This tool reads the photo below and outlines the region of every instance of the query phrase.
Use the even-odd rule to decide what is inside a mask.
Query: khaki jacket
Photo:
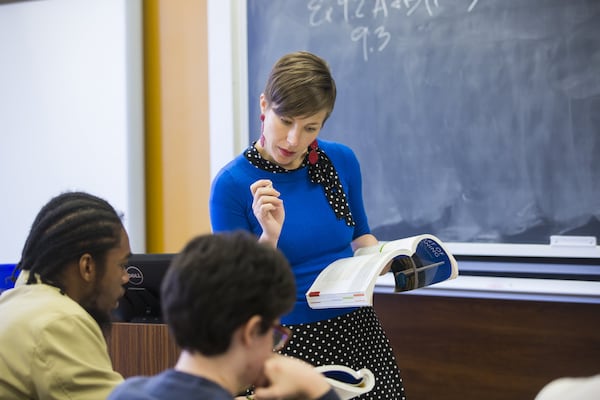
[[[54,287],[44,284],[21,285],[0,294],[0,372],[0,399],[105,399],[115,386],[123,381],[122,376],[113,370],[106,343],[98,324],[80,305]]]

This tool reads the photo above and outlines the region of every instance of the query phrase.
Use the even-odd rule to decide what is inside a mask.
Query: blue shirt
[[[249,231],[260,237],[263,231],[253,213],[252,206],[253,200],[249,185],[260,179],[270,179],[273,183],[273,187],[280,192],[285,209],[285,219],[277,247],[284,253],[292,266],[296,278],[297,294],[296,304],[292,312],[281,319],[284,324],[307,323],[331,318],[356,310],[352,308],[312,310],[306,302],[305,293],[320,272],[329,264],[339,258],[353,256],[351,242],[356,238],[370,232],[362,197],[362,183],[359,163],[353,151],[345,145],[319,140],[319,146],[327,155],[335,167],[347,196],[348,201],[356,226],[347,226],[344,220],[337,218],[327,200],[322,186],[311,182],[306,167],[285,173],[273,173],[255,167],[241,154],[223,168],[215,178],[212,184],[209,206],[213,232],[232,231],[238,229]]]
[[[111,393],[107,400],[139,400],[184,399],[192,399],[231,400],[232,396],[229,392],[216,383],[207,379],[197,376],[177,371],[173,369],[169,369],[157,375],[150,377],[138,377],[128,378]]]
[[[171,369],[169,369],[157,375],[150,377],[133,377],[126,380],[115,389],[109,396],[107,400],[156,400],[189,399],[232,400],[232,395],[218,384],[212,381],[199,376],[189,374]],[[334,391],[334,389],[330,389],[325,395],[321,396],[318,400],[340,400]]]

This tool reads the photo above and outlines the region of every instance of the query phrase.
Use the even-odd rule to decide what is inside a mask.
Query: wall
[[[142,142],[143,128],[141,100],[141,2],[136,0],[94,0],[86,2],[75,0],[17,2],[0,5],[0,184],[1,191],[0,202],[0,263],[17,263],[27,234],[37,212],[50,198],[66,190],[85,190],[105,198],[126,215],[124,221],[131,238],[133,251],[144,251],[145,245],[143,163]]]
[[[209,28],[209,77],[210,103],[211,178],[215,176],[219,169],[236,156],[248,145],[248,102],[247,97],[248,91],[246,29],[246,1],[232,0],[208,0]]]
[[[16,263],[35,214],[51,196],[70,189],[86,190],[105,198],[123,213],[134,252],[177,252],[191,236],[210,231],[207,203],[210,177],[207,32],[207,1],[144,1],[132,0],[91,1],[55,0],[41,2],[16,2],[0,6],[0,159],[2,196],[0,200],[0,239],[2,243],[0,262]]]

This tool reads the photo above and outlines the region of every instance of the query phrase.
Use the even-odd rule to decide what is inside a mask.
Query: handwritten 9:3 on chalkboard
[[[432,233],[445,242],[504,244],[548,244],[552,235],[573,235],[600,236],[600,1],[591,0],[247,0],[250,141],[258,139],[259,121],[258,99],[271,66],[284,53],[306,49],[328,60],[339,89],[336,107],[320,137],[345,143],[354,149],[362,165],[365,202],[372,230],[382,241],[415,234]]]

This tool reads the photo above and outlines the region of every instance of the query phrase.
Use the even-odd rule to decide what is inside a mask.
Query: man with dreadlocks
[[[110,327],[110,314],[124,292],[123,286],[128,280],[126,267],[130,252],[129,240],[119,215],[109,203],[97,197],[81,192],[72,192],[62,194],[50,200],[37,215],[23,249],[21,259],[17,266],[20,276],[14,289],[3,292],[0,298],[0,399],[105,399],[114,387],[124,379],[113,369],[107,350],[105,335]]]

